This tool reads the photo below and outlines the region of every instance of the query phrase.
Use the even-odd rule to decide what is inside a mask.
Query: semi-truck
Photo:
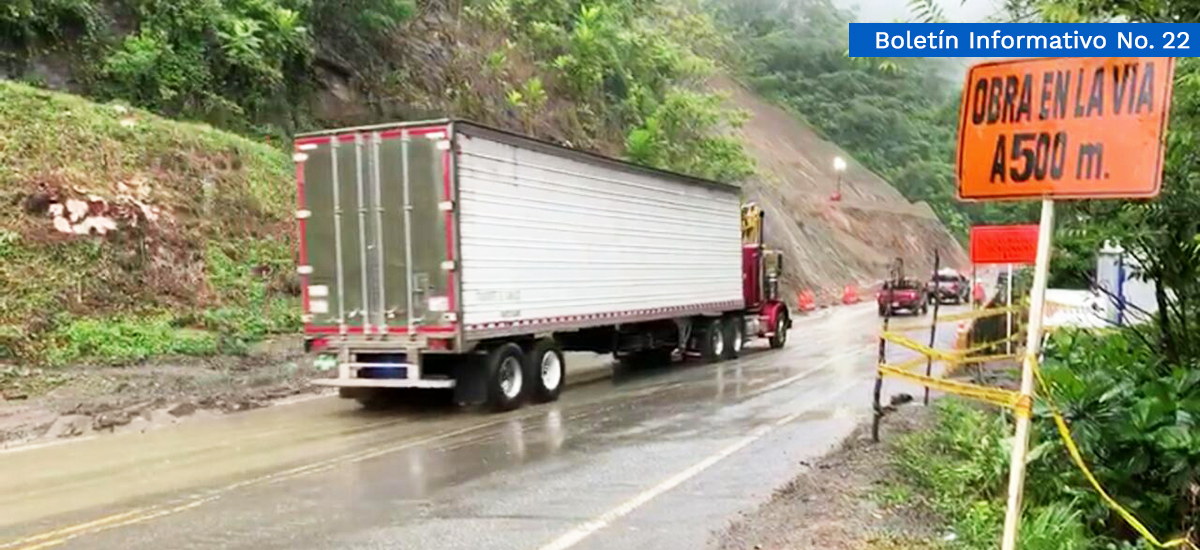
[[[299,266],[305,347],[327,359],[334,377],[313,381],[371,408],[387,401],[396,389],[452,389],[457,401],[511,411],[527,402],[556,401],[566,378],[565,350],[610,353],[626,364],[666,363],[677,353],[711,362],[737,357],[749,338],[766,338],[773,349],[784,346],[792,318],[778,291],[783,256],[764,247],[762,209],[741,203],[737,186],[637,165],[462,120],[439,120],[337,129],[297,136],[294,145],[298,200]]]

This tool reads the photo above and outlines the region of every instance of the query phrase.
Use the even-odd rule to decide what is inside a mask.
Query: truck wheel
[[[699,351],[704,362],[709,363],[713,363],[720,360],[725,356],[726,350],[726,346],[724,324],[721,319],[713,319],[705,324],[704,328],[699,335]]]
[[[556,401],[561,391],[565,377],[565,361],[561,350],[553,338],[544,338],[537,341],[531,349],[525,354],[525,378],[531,383],[533,400],[540,403]]]
[[[787,339],[788,321],[786,315],[779,315],[776,320],[773,336],[770,337],[769,344],[772,349],[778,349],[785,346]]]
[[[507,343],[492,349],[488,354],[485,361],[485,370],[487,386],[488,405],[498,411],[506,411],[518,408],[522,405],[526,395],[526,383],[523,363],[524,355],[520,347],[514,343]]]
[[[722,322],[724,333],[725,347],[724,359],[736,359],[740,354],[744,341],[744,324],[741,316],[728,316]]]

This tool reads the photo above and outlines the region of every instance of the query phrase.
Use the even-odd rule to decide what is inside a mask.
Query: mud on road
[[[137,366],[121,367],[70,366],[57,369],[26,369],[6,366],[0,379],[0,449],[39,439],[61,439],[93,433],[144,429],[177,423],[184,418],[255,409],[292,396],[323,391],[308,382],[318,375],[311,356],[306,356],[298,338],[281,338],[256,346],[247,356],[233,357],[165,359]]]

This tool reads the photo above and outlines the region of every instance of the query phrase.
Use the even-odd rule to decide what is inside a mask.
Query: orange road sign
[[[1031,198],[1144,198],[1158,196],[1161,184],[1165,136],[1172,91],[1174,64],[1173,58],[1124,57],[1118,58],[1047,58],[988,63],[972,66],[966,81],[960,113],[957,170],[959,198],[966,200],[997,200]]]
[[[1036,259],[1038,232],[1039,226],[1035,224],[1023,225],[972,226],[970,233],[970,259],[973,264],[1033,264]]]

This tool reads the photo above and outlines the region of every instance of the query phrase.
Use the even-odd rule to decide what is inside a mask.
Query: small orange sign
[[[959,197],[965,200],[998,200],[1040,197],[1059,198],[1144,198],[1157,196],[1160,191],[1166,128],[1172,93],[1174,58],[1122,57],[1118,58],[1047,58],[979,64],[969,70],[960,111],[957,170]]]
[[[970,233],[970,261],[975,264],[1033,264],[1036,259],[1038,234],[1039,225],[1024,225],[972,226]]]

